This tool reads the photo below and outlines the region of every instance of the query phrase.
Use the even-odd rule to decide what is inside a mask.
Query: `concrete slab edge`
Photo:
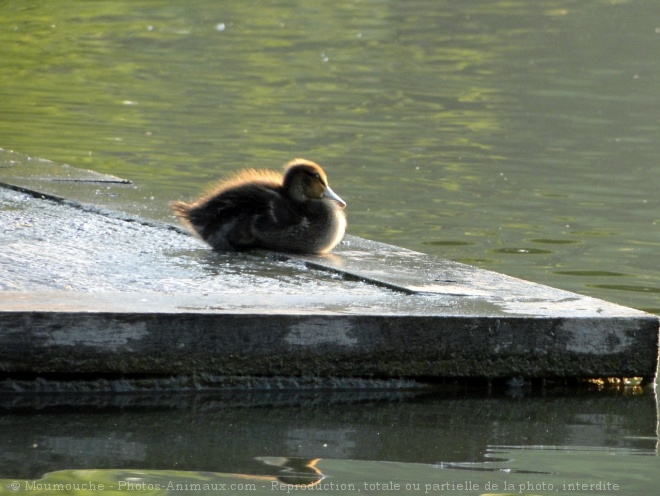
[[[388,381],[469,377],[492,378],[520,376],[525,378],[639,376],[650,382],[656,375],[658,364],[659,317],[604,302],[395,247],[350,236],[337,253],[322,257],[281,254],[277,256],[299,260],[311,267],[331,271],[407,294],[485,298],[522,315],[501,316],[409,315],[318,315],[289,311],[248,315],[232,312],[183,311],[142,314],[118,311],[48,311],[16,310],[0,313],[0,370],[6,377],[27,374],[58,375],[72,380],[89,379],[98,374],[141,375],[156,380],[167,374],[189,380],[202,374],[219,377],[287,377],[289,382],[304,377],[332,377],[338,380],[383,380]],[[181,227],[99,207],[13,184],[0,183],[11,189],[112,218],[185,233]],[[566,306],[592,308],[586,312],[558,316],[555,311]],[[539,299],[535,292],[549,297],[547,314],[537,315]],[[496,284],[513,298],[506,302],[491,292]],[[392,271],[386,260],[409,259]]]

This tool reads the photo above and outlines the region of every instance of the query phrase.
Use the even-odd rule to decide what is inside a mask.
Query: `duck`
[[[284,165],[284,174],[266,169],[244,169],[232,177],[220,183],[206,195],[189,204],[181,201],[171,202],[171,208],[183,225],[217,251],[243,251],[257,249],[296,253],[322,254],[330,251],[343,239],[346,228],[345,203],[329,186],[327,177],[321,166],[309,160],[297,158]]]

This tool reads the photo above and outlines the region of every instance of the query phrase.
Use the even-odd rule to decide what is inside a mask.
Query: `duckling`
[[[326,175],[319,165],[308,160],[297,158],[286,164],[284,175],[272,171],[248,169],[240,172],[232,178],[219,184],[211,193],[190,204],[179,201],[171,203],[172,209],[186,227],[218,251],[240,251],[259,248],[277,251],[305,253],[324,253],[329,251],[341,241],[346,230],[345,203],[329,186]]]

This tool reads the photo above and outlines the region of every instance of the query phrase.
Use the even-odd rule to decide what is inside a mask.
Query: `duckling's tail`
[[[172,201],[169,205],[176,216],[184,227],[194,235],[201,237],[200,233],[197,226],[193,223],[194,209],[192,204],[188,204],[184,202],[180,201]]]
[[[184,220],[188,220],[190,211],[191,205],[181,201],[174,201],[169,204],[172,210],[177,217]]]

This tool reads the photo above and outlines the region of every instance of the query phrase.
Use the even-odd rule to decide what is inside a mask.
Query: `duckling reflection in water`
[[[218,251],[239,251],[257,248],[286,252],[309,253],[324,253],[329,251],[341,241],[346,230],[345,203],[329,186],[326,175],[321,167],[315,163],[304,159],[295,159],[286,164],[284,175],[272,171],[248,169],[240,172],[232,178],[219,184],[211,193],[190,204],[178,201],[171,203],[172,210],[187,227]]]

